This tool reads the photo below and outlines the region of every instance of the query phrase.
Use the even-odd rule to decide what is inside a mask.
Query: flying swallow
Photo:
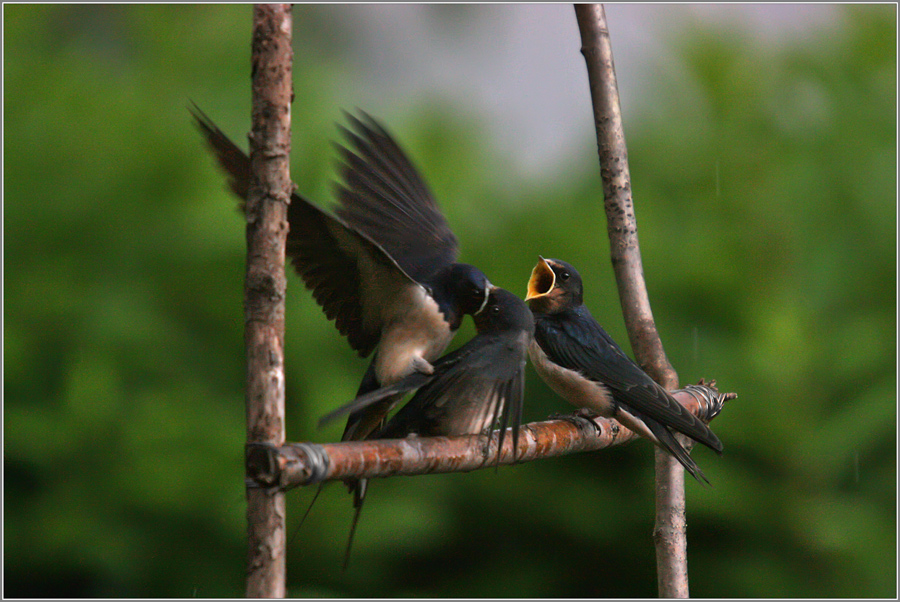
[[[341,128],[350,146],[337,146],[342,161],[340,171],[344,183],[337,187],[339,206],[335,213],[349,225],[380,245],[409,276],[424,287],[429,297],[437,306],[428,327],[442,334],[430,339],[441,343],[432,346],[421,356],[427,363],[439,357],[460,325],[464,314],[474,314],[484,307],[491,284],[481,270],[473,266],[455,262],[459,252],[458,242],[424,180],[403,150],[388,132],[369,115],[361,113],[362,119],[346,114],[352,129]],[[373,361],[374,371],[363,382],[356,396],[394,383],[414,370],[428,373],[429,365],[421,361],[411,365],[399,356],[410,346],[408,342],[396,340],[410,335],[398,327],[397,333],[380,346]],[[378,427],[395,401],[370,406],[366,411],[351,414],[344,434],[352,434],[352,439],[362,439]],[[378,369],[379,364],[396,367],[392,370]]]
[[[286,252],[308,289],[354,350],[364,357],[376,353],[359,394],[393,383],[413,372],[431,372],[430,362],[441,355],[466,314],[474,314],[486,305],[490,283],[480,269],[454,261],[458,253],[457,241],[421,180],[396,145],[381,153],[375,145],[385,135],[359,122],[363,138],[356,137],[357,149],[372,161],[348,160],[357,156],[348,150],[343,174],[347,184],[339,189],[343,207],[333,216],[294,192],[288,212],[289,228]],[[250,159],[196,107],[192,111],[197,125],[230,177],[231,189],[241,198],[246,200],[250,178]],[[377,216],[370,216],[365,227],[353,223],[366,213],[361,204],[374,197],[385,203],[397,198],[398,206],[425,208],[407,225],[380,226]],[[388,172],[387,161],[401,170]],[[380,425],[375,422],[360,439]],[[394,219],[394,214],[384,213],[384,220]],[[374,182],[383,187],[376,195]],[[373,121],[370,127],[383,131]]]
[[[591,315],[583,303],[583,286],[581,277],[574,267],[563,261],[541,257],[528,282],[526,301],[535,318],[535,334],[529,352],[532,363],[543,380],[558,394],[577,407],[586,408],[602,416],[615,419],[636,433],[647,438],[672,455],[699,481],[709,483],[689,454],[675,438],[672,431],[680,432],[721,454],[723,448],[720,441],[707,425],[689,412],[627,356]]]
[[[477,267],[456,262],[459,244],[422,178],[396,142],[368,115],[362,120],[348,116],[354,130],[343,129],[353,149],[341,148],[343,184],[338,187],[339,210],[334,216],[293,192],[289,206],[286,254],[328,317],[362,358],[375,353],[357,392],[357,396],[394,383],[411,373],[429,373],[433,369],[430,362],[440,357],[467,314],[474,314],[485,308],[491,283]],[[240,199],[247,199],[252,168],[248,156],[223,134],[196,105],[191,110],[197,126],[230,178],[230,187]],[[400,396],[384,399],[350,415],[341,440],[361,440],[383,425],[386,416]],[[366,480],[349,480],[346,484],[354,496],[354,506],[359,508],[365,495]]]
[[[415,395],[379,430],[369,435],[368,439],[401,438],[411,435],[426,436],[484,435],[488,444],[495,426],[499,426],[498,457],[504,441],[507,426],[511,426],[514,458],[517,452],[524,391],[524,372],[527,350],[534,332],[534,320],[525,303],[513,294],[497,287],[491,287],[485,309],[474,316],[477,334],[463,346],[435,361],[432,374],[414,373],[389,386],[372,391],[326,415],[319,421],[321,425],[349,412],[356,412],[383,399],[397,397],[416,389]],[[345,557],[346,567],[359,514],[357,510],[352,526]]]

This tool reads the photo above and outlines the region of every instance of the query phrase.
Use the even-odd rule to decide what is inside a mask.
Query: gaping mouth
[[[547,295],[554,289],[556,275],[550,266],[544,258],[539,256],[540,260],[533,270],[528,283],[526,301],[535,298]]]

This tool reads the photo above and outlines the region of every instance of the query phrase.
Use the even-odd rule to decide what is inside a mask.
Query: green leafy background
[[[187,99],[194,99],[239,143],[249,127],[250,6],[4,6],[4,283],[4,586],[6,596],[231,597],[243,595],[246,556],[243,475],[243,227],[235,202],[188,120]],[[742,24],[672,28],[663,45],[681,68],[655,74],[642,103],[626,110],[628,143],[646,276],[662,341],[684,384],[706,376],[739,395],[712,425],[726,447],[721,459],[703,448],[693,454],[714,486],[687,482],[690,592],[697,597],[895,597],[896,591],[896,6],[841,7],[838,25],[777,48],[755,38]],[[299,596],[655,597],[652,445],[638,442],[611,450],[468,474],[389,479],[373,483],[348,572],[340,568],[352,507],[341,485],[329,486],[301,530],[295,528],[314,491],[305,488],[288,493],[288,593]],[[572,161],[550,175],[521,174],[485,141],[484,119],[468,107],[437,98],[397,96],[383,117],[424,172],[463,245],[463,260],[481,266],[494,282],[521,295],[537,254],[565,259],[582,269],[590,309],[628,350],[609,261],[590,115]],[[328,203],[340,110],[354,108],[352,47],[332,7],[296,7],[292,176],[309,197]],[[286,349],[288,440],[338,440],[340,424],[318,431],[317,417],[352,396],[364,368],[294,275],[289,276]],[[528,370],[526,419],[570,410]],[[472,335],[469,321],[454,344]]]

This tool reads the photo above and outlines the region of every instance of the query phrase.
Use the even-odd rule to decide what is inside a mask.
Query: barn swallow
[[[563,261],[541,257],[528,282],[526,301],[535,318],[535,336],[529,348],[530,358],[538,373],[551,389],[577,407],[586,408],[602,416],[615,419],[636,433],[647,438],[672,455],[700,482],[710,483],[688,453],[673,435],[673,430],[680,432],[721,454],[723,446],[707,425],[689,412],[627,356],[591,315],[583,303],[583,286],[581,277],[574,267]]]
[[[442,353],[458,328],[465,313],[474,314],[484,307],[490,283],[481,271],[472,266],[455,262],[459,252],[458,242],[424,180],[408,156],[386,129],[370,116],[361,111],[361,119],[345,113],[350,128],[341,128],[348,146],[337,146],[341,161],[340,173],[343,184],[337,186],[338,216],[349,225],[380,245],[412,279],[423,284],[450,328],[444,336],[431,339],[441,342],[422,356],[427,361],[433,361]],[[350,414],[341,440],[361,440],[383,425],[388,412],[402,398],[402,394],[384,398],[377,403]],[[404,365],[389,357],[382,357],[391,350],[404,349],[400,344],[388,346],[382,343],[357,392],[357,396],[394,383],[413,370],[428,373],[431,366],[419,363],[388,374],[378,370],[376,362],[392,365]],[[367,480],[350,480],[345,483],[353,494],[357,517],[365,497]],[[404,332],[398,328],[398,335],[403,336]]]
[[[511,425],[514,458],[517,452],[524,391],[524,372],[527,350],[534,332],[534,323],[531,313],[523,301],[503,288],[491,287],[486,308],[474,315],[477,334],[463,346],[433,362],[433,373],[414,373],[389,386],[378,389],[362,396],[323,417],[319,426],[349,412],[356,412],[383,399],[396,397],[417,389],[413,398],[395,414],[382,429],[371,434],[368,439],[401,438],[411,435],[426,436],[484,435],[489,444],[495,424],[499,426],[498,457],[504,441],[507,426]],[[361,505],[353,519],[345,559],[346,567]]]
[[[424,180],[406,154],[385,128],[361,111],[362,119],[345,113],[352,129],[341,128],[350,147],[337,145],[342,162],[340,169],[343,182],[337,189],[338,206],[336,213],[346,223],[381,246],[413,280],[421,284],[437,307],[433,308],[429,328],[442,333],[430,339],[439,343],[420,355],[427,363],[439,357],[460,325],[464,314],[474,314],[484,307],[491,284],[481,270],[473,266],[455,262],[459,252],[458,242]],[[357,396],[394,383],[414,370],[428,373],[430,365],[420,361],[413,365],[393,357],[410,345],[394,343],[394,339],[410,335],[398,328],[397,335],[381,345],[376,353],[374,373],[363,381]],[[392,404],[383,402],[351,415],[344,433],[360,440],[380,426]],[[376,362],[398,367],[391,372],[378,369]]]
[[[362,358],[375,353],[357,392],[357,396],[394,383],[413,372],[430,373],[431,363],[441,355],[460,326],[464,315],[477,313],[486,306],[490,282],[477,267],[456,262],[458,242],[421,177],[397,143],[368,115],[363,120],[350,117],[354,131],[343,129],[353,149],[341,148],[343,185],[337,187],[340,207],[334,216],[293,192],[288,210],[289,230],[285,252],[316,300]],[[230,178],[230,187],[240,199],[247,199],[252,169],[247,155],[222,133],[196,105],[191,110],[197,126]],[[383,425],[384,419],[399,397],[385,399],[350,415],[341,440],[361,440]],[[346,482],[354,497],[354,506],[360,507],[365,494],[366,480]]]
[[[477,312],[487,304],[490,281],[477,267],[454,262],[458,251],[457,241],[415,171],[410,166],[402,175],[379,171],[378,165],[357,162],[343,170],[347,185],[339,190],[345,206],[334,216],[293,192],[288,214],[289,230],[286,251],[298,273],[328,317],[362,358],[376,352],[358,395],[395,382],[413,372],[431,372],[431,361],[441,356],[465,315]],[[379,220],[372,218],[365,229],[352,223],[354,199],[367,199],[371,178],[377,178],[386,191],[379,198],[383,200],[393,190],[406,204],[432,208],[408,227],[394,225],[389,237],[374,237]],[[231,189],[241,198],[246,200],[250,177],[250,159],[196,107],[192,111],[197,125],[230,177]],[[377,149],[359,137],[358,149],[377,160]],[[402,167],[403,153],[398,156],[383,155]],[[363,438],[379,425],[377,420],[358,438]],[[360,122],[364,136],[371,132]],[[408,196],[413,188],[421,197]]]

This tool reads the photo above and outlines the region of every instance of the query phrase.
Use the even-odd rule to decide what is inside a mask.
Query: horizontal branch
[[[585,451],[593,451],[628,442],[638,436],[614,420],[575,414],[558,419],[524,425],[520,429],[517,456],[513,458],[511,433],[507,433],[498,463],[496,432],[486,447],[484,437],[473,435],[450,437],[419,437],[324,444],[302,443],[288,443],[281,446],[261,443],[248,444],[246,457],[248,486],[285,490],[330,480],[353,478],[368,478],[471,471],[487,467],[525,462]],[[737,396],[732,393],[719,393],[715,388],[715,382],[706,383],[702,382],[671,393],[690,412],[708,422],[720,412],[725,402]]]

